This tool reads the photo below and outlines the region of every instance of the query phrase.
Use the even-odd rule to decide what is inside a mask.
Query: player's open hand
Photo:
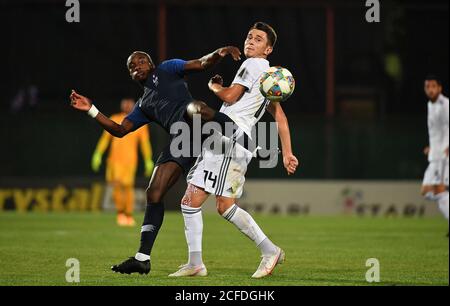
[[[70,95],[71,106],[76,109],[82,111],[89,111],[92,105],[92,102],[87,98],[75,92],[77,91],[73,90],[72,91]]]
[[[284,166],[287,171],[288,175],[290,175],[294,174],[299,164],[298,159],[292,154],[288,154],[290,155],[283,156],[283,160]]]
[[[219,54],[221,57],[225,57],[227,55],[231,55],[233,59],[234,60],[236,61],[241,60],[241,56],[240,58],[241,53],[239,49],[236,47],[232,46],[228,46],[219,49]]]

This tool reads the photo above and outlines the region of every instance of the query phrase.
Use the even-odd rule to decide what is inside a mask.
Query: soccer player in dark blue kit
[[[93,118],[107,131],[115,137],[122,137],[144,125],[154,121],[170,133],[171,124],[181,121],[188,121],[187,108],[190,103],[195,101],[188,90],[184,77],[189,73],[203,71],[213,66],[229,55],[236,61],[240,60],[240,51],[237,47],[227,46],[219,49],[199,59],[187,61],[176,59],[166,61],[155,67],[151,57],[147,53],[140,51],[132,52],[127,61],[127,66],[132,79],[142,85],[144,93],[137,103],[133,111],[125,118],[121,124],[117,124],[101,113],[89,99],[72,90],[70,97],[72,107],[78,110],[86,112]],[[112,271],[128,274],[133,273],[148,274],[151,268],[150,255],[153,245],[164,219],[164,205],[162,201],[165,194],[176,182],[183,173],[187,174],[197,157],[174,157],[171,152],[170,143],[159,156],[153,174],[146,192],[147,202],[143,224],[141,230],[141,240],[140,247],[136,255],[119,264],[112,267]],[[202,119],[213,120],[221,114],[207,107],[206,115],[202,113]],[[175,138],[172,134],[171,140]]]

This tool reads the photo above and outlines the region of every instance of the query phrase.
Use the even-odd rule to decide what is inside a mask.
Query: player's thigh
[[[429,193],[433,193],[435,195],[446,191],[448,183],[448,161],[445,160],[441,161],[434,161],[430,162],[428,167],[425,172],[422,189],[421,192],[424,196]]]
[[[222,215],[236,202],[236,198],[227,197],[223,196],[216,196],[216,207],[219,214]]]
[[[443,184],[435,186],[434,187],[434,194],[437,195],[443,193],[447,191],[447,186]]]
[[[175,162],[168,162],[164,163],[157,166],[154,171],[147,190],[147,197],[150,202],[158,201],[159,202],[165,194],[177,181],[182,174],[183,170],[180,165]]]
[[[204,189],[199,187],[192,184],[188,184],[184,195],[181,201],[181,204],[187,206],[195,208],[201,207],[203,204],[207,199],[209,195],[209,193],[205,192]]]
[[[422,185],[421,190],[421,195],[424,196],[429,193],[430,193],[430,192],[434,194],[435,192],[435,186],[431,185]]]

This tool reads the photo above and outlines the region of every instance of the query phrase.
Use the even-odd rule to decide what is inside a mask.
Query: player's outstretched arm
[[[232,46],[228,46],[217,49],[213,52],[206,55],[198,59],[186,61],[184,68],[185,72],[189,72],[202,71],[206,70],[214,66],[220,62],[223,58],[229,55],[236,61],[241,60],[240,56],[241,54],[240,50],[236,47]]]
[[[273,116],[275,120],[278,124],[278,130],[281,141],[284,167],[285,167],[289,175],[294,174],[299,164],[298,160],[292,152],[291,139],[289,127],[287,118],[279,102],[270,102],[267,108],[268,112]]]
[[[70,97],[72,107],[80,111],[86,112],[92,117],[107,131],[112,135],[119,138],[123,137],[128,134],[132,130],[133,126],[132,122],[126,119],[119,125],[106,116],[101,113],[97,109],[88,98],[81,95],[72,90]]]

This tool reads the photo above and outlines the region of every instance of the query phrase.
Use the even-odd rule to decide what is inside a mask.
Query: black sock
[[[164,204],[161,202],[157,203],[147,204],[143,223],[141,231],[141,242],[139,252],[148,255],[150,255],[153,245],[158,234],[158,232],[162,225],[164,217]]]

